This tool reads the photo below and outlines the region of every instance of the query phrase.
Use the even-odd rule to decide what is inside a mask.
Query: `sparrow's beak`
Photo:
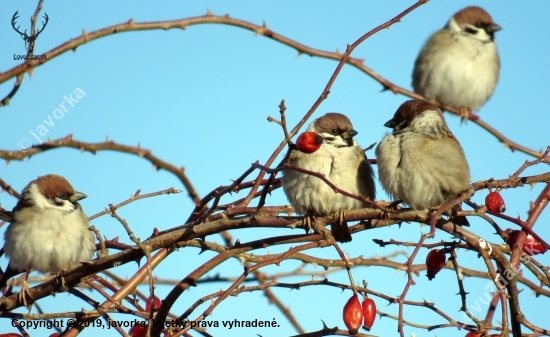
[[[70,202],[73,203],[83,199],[87,197],[87,195],[83,193],[76,191],[74,193],[69,199]]]
[[[396,124],[393,118],[391,119],[384,124],[385,127],[391,128],[395,128]]]
[[[341,134],[341,136],[344,140],[353,138],[353,137],[357,135],[359,133],[355,130],[353,129],[349,129],[351,130],[346,131]]]
[[[346,142],[348,146],[352,146],[353,144],[353,137],[359,133],[355,130],[354,129],[350,129],[350,130],[344,132],[340,134],[341,138]]]
[[[496,32],[497,31],[502,30],[502,27],[499,25],[495,23],[492,24],[486,27],[486,31],[490,33],[492,32]]]

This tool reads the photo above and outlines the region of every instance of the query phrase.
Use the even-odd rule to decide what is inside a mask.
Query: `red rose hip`
[[[298,150],[305,153],[312,153],[318,150],[323,142],[323,137],[314,132],[308,132],[310,131],[300,134],[297,140],[296,145]]]
[[[363,319],[362,307],[356,294],[353,294],[347,302],[344,307],[343,312],[343,319],[345,324],[348,329],[349,333],[353,335],[357,334],[360,327],[362,323]]]
[[[446,259],[445,253],[441,250],[437,249],[432,249],[428,254],[426,258],[427,274],[428,280],[432,280],[435,276],[443,267],[445,265]]]
[[[376,317],[376,305],[374,301],[370,298],[367,298],[363,300],[362,305],[362,310],[364,319],[363,324],[363,329],[370,331]]]
[[[506,207],[503,199],[501,195],[497,192],[492,191],[488,194],[485,199],[485,203],[487,207],[488,210],[494,213],[501,213],[505,211]]]
[[[145,327],[136,325],[131,327],[128,333],[129,336],[134,337],[146,337],[147,327]]]
[[[481,336],[481,335],[475,332],[470,331],[470,332],[467,333],[465,337],[476,337]]]
[[[531,235],[527,234],[526,240],[525,240],[523,248],[523,252],[531,256],[545,253],[547,250],[543,244],[542,244]],[[506,232],[508,232],[508,242],[511,248],[516,243],[518,236],[521,231],[519,230],[515,230],[507,229]]]
[[[149,297],[146,302],[146,306],[145,310],[148,312],[150,312],[151,311],[151,307],[153,307],[155,311],[159,309],[161,304],[161,303],[160,299],[156,296],[154,296],[154,298]]]

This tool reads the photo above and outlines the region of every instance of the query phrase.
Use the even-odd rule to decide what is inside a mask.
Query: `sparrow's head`
[[[353,146],[355,144],[353,138],[358,132],[354,130],[351,121],[345,115],[338,113],[328,113],[312,122],[308,128],[308,131],[312,131],[322,136],[324,144],[331,144],[337,147]]]
[[[383,125],[389,128],[393,128],[395,133],[404,130],[409,130],[416,131],[421,128],[425,133],[428,131],[437,132],[441,132],[440,127],[443,126],[447,129],[445,121],[440,110],[435,105],[423,100],[408,100],[400,105],[392,118]]]
[[[62,176],[51,174],[40,176],[40,177],[32,181],[26,186],[22,192],[22,197],[20,202],[22,207],[34,207],[40,209],[55,209],[64,213],[71,212],[79,207],[78,201],[87,197],[87,195],[83,193],[75,191],[69,182]]]
[[[494,22],[491,16],[483,8],[476,6],[469,6],[454,14],[447,25],[452,31],[470,36],[480,41],[485,43],[494,41],[494,33],[502,29],[502,27]]]

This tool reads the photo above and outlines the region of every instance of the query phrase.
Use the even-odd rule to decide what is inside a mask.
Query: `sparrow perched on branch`
[[[48,174],[30,182],[22,191],[21,198],[12,211],[0,213],[0,219],[10,222],[4,235],[5,241],[3,249],[9,260],[9,265],[0,282],[0,287],[5,287],[8,279],[14,271],[19,272],[25,271],[25,279],[21,293],[22,299],[26,303],[24,292],[28,292],[26,280],[31,270],[55,274],[70,267],[92,259],[95,248],[95,239],[93,233],[88,230],[89,224],[88,219],[78,201],[87,197],[85,194],[75,191],[69,182],[63,176]]]
[[[289,164],[306,170],[323,174],[326,179],[342,190],[358,196],[364,196],[374,201],[375,195],[375,188],[372,169],[362,149],[353,138],[358,132],[354,130],[351,121],[345,115],[338,113],[328,113],[310,123],[307,131],[316,133],[320,147],[313,152],[307,153],[297,150],[293,150],[289,158]],[[285,193],[296,212],[310,216],[327,216],[339,212],[340,222],[331,225],[332,234],[338,242],[348,242],[352,240],[351,234],[347,225],[342,219],[343,211],[368,207],[367,203],[357,200],[336,192],[320,178],[290,169],[284,170],[281,182]]]
[[[412,76],[412,85],[415,92],[429,99],[460,110],[463,118],[471,112],[478,110],[489,98],[493,94],[499,75],[500,62],[494,36],[495,32],[502,29],[483,8],[471,6],[463,9],[453,15],[445,26],[430,37],[420,52],[416,60]]]
[[[393,132],[385,136],[376,148],[376,152],[379,179],[384,189],[395,198],[401,200],[416,210],[420,210],[438,206],[455,197],[461,192],[468,188],[470,180],[469,166],[461,146],[449,129],[441,112],[435,105],[422,100],[410,100],[403,103],[397,110],[392,118],[383,125],[392,128]],[[454,221],[467,225],[465,216]]]

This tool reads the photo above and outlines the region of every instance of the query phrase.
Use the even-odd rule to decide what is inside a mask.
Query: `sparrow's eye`
[[[68,197],[66,193],[61,193],[60,196],[60,198],[65,199],[69,198]]]
[[[333,129],[329,132],[334,135],[338,135],[338,129]]]
[[[475,25],[475,26],[479,28],[483,28],[484,26],[484,24],[480,22],[476,22]]]
[[[477,30],[467,26],[465,28],[465,32],[471,34],[475,35],[475,33],[476,35],[478,31]]]

